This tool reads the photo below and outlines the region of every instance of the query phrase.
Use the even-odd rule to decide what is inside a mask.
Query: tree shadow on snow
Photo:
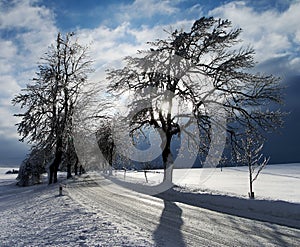
[[[160,217],[159,225],[158,226],[154,232],[153,235],[155,242],[158,246],[182,247],[186,246],[184,242],[181,230],[182,224],[183,226],[183,221],[181,217],[182,215],[182,209],[175,204],[175,203],[170,201],[164,200],[164,208]]]
[[[300,230],[300,204],[276,200],[277,201],[267,200],[263,200],[243,198],[225,195],[221,195],[208,193],[203,193],[183,192],[180,188],[176,186],[171,189],[156,195],[155,196],[164,200],[174,201],[198,207],[235,216],[262,221],[295,228]]]
[[[199,192],[200,193],[182,191],[180,187],[176,186],[162,190],[162,185],[150,186],[122,181],[113,177],[105,177],[123,187],[133,190],[137,192],[151,195],[170,202],[178,202],[218,212],[241,217],[251,219],[268,222],[300,229],[300,204],[277,200],[269,200],[251,199],[224,195]]]

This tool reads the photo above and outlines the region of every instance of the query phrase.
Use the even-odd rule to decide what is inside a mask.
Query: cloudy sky
[[[79,37],[81,43],[90,44],[92,57],[95,61],[94,65],[96,70],[92,80],[100,80],[106,67],[125,56],[135,54],[137,50],[146,47],[146,42],[166,37],[165,30],[172,28],[189,28],[193,21],[202,16],[211,16],[225,18],[231,20],[235,27],[240,27],[244,30],[241,37],[244,41],[244,45],[252,45],[256,51],[257,70],[277,75],[282,78],[282,83],[287,86],[286,93],[286,100],[284,109],[290,112],[281,134],[271,136],[265,148],[266,155],[270,155],[272,163],[300,162],[300,131],[298,127],[300,120],[300,27],[299,22],[300,0],[261,0],[257,1],[187,0],[137,0],[133,1],[119,0],[86,0],[82,1],[64,0],[0,0],[0,148],[0,165],[19,165],[27,152],[28,146],[23,143],[19,143],[15,125],[19,120],[12,115],[20,110],[11,106],[11,99],[34,77],[39,59],[55,39],[57,32],[66,32],[75,31]]]

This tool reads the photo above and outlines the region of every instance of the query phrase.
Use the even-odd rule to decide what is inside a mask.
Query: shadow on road
[[[122,215],[126,215],[136,222],[143,222],[142,228],[148,229],[151,233],[155,246],[170,246],[174,247],[189,246],[270,246],[300,246],[299,240],[299,230],[280,226],[281,225],[292,225],[296,228],[300,229],[299,210],[299,204],[295,204],[281,201],[255,200],[250,200],[246,198],[231,197],[224,195],[214,195],[207,193],[193,193],[176,186],[163,192],[154,194],[150,198],[149,191],[154,192],[155,186],[146,186],[134,184],[112,178],[106,179],[103,177],[86,177],[87,184],[75,182],[75,187],[81,185],[88,188],[84,193],[91,197],[99,198],[96,195],[106,195],[99,200],[106,200],[106,205],[115,205],[112,212],[118,212]],[[149,194],[145,196],[134,192],[131,193],[128,189],[142,193]],[[285,218],[286,213],[286,208],[290,217]],[[241,216],[252,220],[246,220],[236,216]],[[269,221],[264,223],[252,219],[259,219],[261,221]],[[99,188],[98,192],[95,188],[97,184]],[[135,207],[139,204],[139,210]],[[88,193],[94,191],[92,195]],[[295,218],[291,218],[294,214]],[[72,184],[69,184],[71,189]],[[267,223],[272,222],[277,224]],[[221,212],[221,214],[214,212]]]
[[[186,246],[184,242],[181,230],[182,224],[183,226],[183,221],[181,217],[182,215],[182,209],[175,204],[175,203],[170,201],[164,200],[164,208],[161,215],[159,224],[153,234],[154,240],[157,246],[183,247]]]
[[[268,222],[300,229],[300,204],[283,201],[255,200],[224,195],[215,195],[208,193],[202,193],[182,192],[179,187],[175,187],[159,194],[155,195],[155,196],[164,200],[174,201],[219,212],[250,219]]]
[[[162,189],[161,185],[155,186],[151,186],[139,184],[136,184],[120,180],[113,177],[106,177],[114,183],[137,192],[151,195],[167,201],[178,202],[219,212],[246,218],[273,223],[300,229],[300,204],[283,201],[259,200],[253,200],[246,198],[236,197],[227,195],[223,195],[207,193],[196,193],[187,191],[183,191],[180,187],[175,186],[172,188],[167,188],[162,192],[155,193]]]

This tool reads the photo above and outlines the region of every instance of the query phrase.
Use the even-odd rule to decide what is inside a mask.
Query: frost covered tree
[[[177,121],[180,116],[174,103],[174,99],[178,98],[192,109],[193,117],[197,119],[200,136],[199,151],[207,153],[211,140],[211,130],[213,123],[225,129],[230,144],[234,147],[238,145],[237,137],[245,125],[250,126],[254,132],[271,131],[282,125],[282,112],[266,110],[269,105],[281,103],[282,99],[282,92],[279,78],[273,76],[253,72],[254,63],[254,50],[250,47],[243,47],[240,43],[240,36],[242,29],[232,27],[231,21],[204,17],[195,21],[189,31],[179,30],[171,31],[168,38],[149,43],[151,49],[140,51],[136,57],[127,57],[123,68],[110,70],[107,77],[110,82],[110,90],[126,96],[131,92],[138,92],[133,103],[129,106],[132,110],[144,100],[152,101],[151,105],[140,110],[131,115],[130,131],[133,137],[137,135],[137,132],[148,126],[159,130],[163,139],[162,156],[164,168],[164,181],[172,182],[173,160],[174,155],[171,149],[171,144],[175,137],[181,134],[182,130]],[[156,88],[156,95],[164,95],[163,107],[157,107],[157,99],[151,97],[152,90],[147,94],[148,88]],[[226,123],[223,127],[219,120],[226,117]],[[192,140],[192,133],[189,134]]]
[[[114,141],[112,135],[112,112],[114,112],[114,108],[113,99],[106,92],[106,88],[102,81],[97,83],[91,83],[80,93],[78,103],[75,109],[73,121],[74,125],[74,131],[75,135],[74,142],[78,155],[79,161],[86,170],[100,170],[107,171],[108,168],[112,166],[114,154]]]
[[[65,150],[63,164],[66,167],[67,171],[67,178],[71,178],[72,176],[72,167],[75,175],[78,175],[78,166],[79,160],[76,151],[75,146],[73,142],[74,142],[72,138],[69,138],[68,143],[67,141],[67,146]]]
[[[26,140],[41,150],[45,149],[53,151],[53,157],[52,161],[49,165],[49,183],[57,182],[57,173],[58,169],[73,133],[72,118],[80,90],[87,81],[87,75],[92,71],[91,66],[92,62],[87,53],[89,48],[79,44],[73,33],[69,33],[65,35],[58,33],[56,43],[50,46],[46,54],[42,58],[35,77],[20,94],[16,96],[13,100],[14,105],[18,104],[25,112],[15,115],[21,118],[21,122],[17,124],[19,133],[22,141]]]
[[[110,176],[112,172],[113,160],[115,153],[115,146],[110,121],[102,121],[102,123],[98,130],[96,134],[97,143],[103,155],[104,159],[105,164],[104,165],[105,168],[109,168]]]
[[[42,150],[33,147],[30,153],[22,163],[20,166],[18,175],[17,180],[18,180],[17,184],[20,186],[26,186],[30,185],[39,184],[41,181],[41,174],[45,172],[45,163],[50,160],[49,159],[50,155],[46,150]]]
[[[269,158],[264,157],[262,153],[263,147],[264,146],[263,139],[261,136],[254,136],[251,130],[247,129],[245,134],[240,141],[238,159],[238,161],[244,165],[248,166],[249,176],[249,188],[250,190],[249,194],[249,198],[254,199],[253,183],[258,177],[258,176],[263,169],[267,164],[269,162]]]

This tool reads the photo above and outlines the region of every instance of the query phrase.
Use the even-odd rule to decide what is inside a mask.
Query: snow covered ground
[[[63,196],[58,196],[59,192],[58,185],[50,185],[45,184],[20,188],[15,185],[16,174],[12,175],[4,175],[8,168],[0,168],[0,247],[25,246],[109,246],[153,246],[146,240],[130,234],[112,222],[110,217],[104,212],[98,214],[93,211],[88,210],[65,194],[65,188]]]
[[[5,185],[10,184],[16,181],[17,174],[4,174],[8,171],[12,171],[12,169],[15,169],[16,171],[16,168],[10,168],[4,167],[0,167],[0,185],[1,186]],[[0,187],[0,191],[1,191],[1,187]]]
[[[222,169],[218,168],[194,169],[174,169],[173,180],[176,186],[172,193],[168,192],[165,196],[170,199],[204,208],[206,208],[225,213],[237,215],[244,217],[292,226],[300,227],[300,164],[283,164],[281,165],[269,165],[263,170],[254,183],[255,200],[248,200],[249,183],[247,167],[227,167]],[[115,177],[124,182],[123,186],[141,191],[147,191],[147,187],[145,188],[137,186],[138,184],[152,186],[160,183],[163,178],[163,174],[161,170],[146,172],[147,182],[144,172],[130,171],[118,171],[114,172]]]
[[[227,195],[247,198],[249,189],[248,168],[246,167],[226,167],[221,170],[220,168],[192,169],[174,169],[174,183],[182,187],[187,191],[196,192],[204,192],[222,195]],[[277,200],[281,200],[291,202],[300,203],[300,164],[296,164],[269,165],[260,173],[257,179],[253,184],[256,199]],[[126,171],[125,181],[132,182],[137,182],[146,184],[146,180],[144,172]],[[163,177],[162,170],[156,170],[155,172],[151,171],[147,172],[147,179],[149,184],[156,184],[162,181]],[[118,178],[124,180],[124,171],[120,171],[114,173]]]
[[[92,173],[84,178],[79,178],[68,182],[60,178],[66,186],[63,190],[63,196],[58,196],[58,185],[49,186],[45,184],[22,188],[15,186],[16,174],[7,175],[3,174],[10,168],[0,168],[0,246],[157,246],[169,246],[161,233],[165,231],[169,234],[183,234],[178,240],[189,246],[217,246],[221,243],[231,243],[236,246],[243,243],[244,247],[271,243],[270,246],[300,246],[300,164],[289,164],[268,166],[260,175],[254,185],[254,189],[257,200],[251,200],[247,199],[248,185],[248,174],[245,167],[236,168],[208,169],[174,170],[174,183],[180,186],[171,191],[155,197],[144,195],[121,188],[103,177],[97,182],[97,173]],[[126,171],[125,182],[146,184],[144,172]],[[161,171],[147,173],[148,185],[154,185],[162,179]],[[113,174],[124,182],[124,172],[118,171]],[[182,214],[178,219],[173,217],[172,211]],[[233,239],[236,234],[240,234],[239,239]],[[198,235],[203,231],[206,237]],[[177,227],[170,230],[172,224]],[[215,240],[216,244],[208,244]],[[202,237],[201,244],[197,244]],[[190,234],[195,231],[195,235]]]

